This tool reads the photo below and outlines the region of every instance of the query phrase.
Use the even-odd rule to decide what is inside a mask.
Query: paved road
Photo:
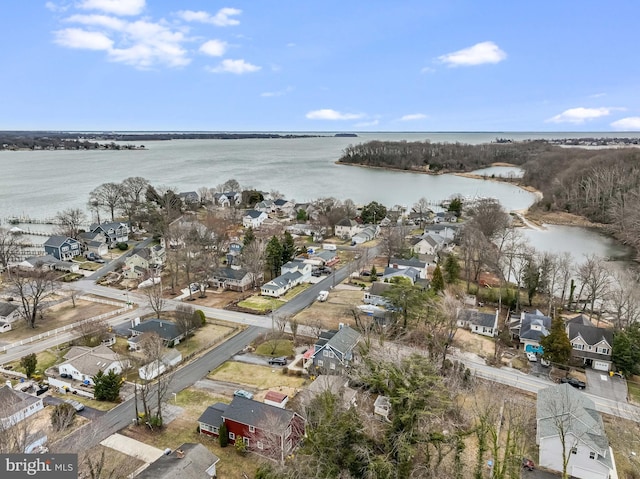
[[[113,409],[86,425],[52,446],[52,451],[76,453],[86,450],[98,444],[107,437],[132,423],[135,418],[135,409],[134,398],[125,401]],[[209,371],[218,367],[264,332],[266,330],[256,327],[251,327],[236,335],[192,362],[179,369],[178,373],[172,379],[167,397],[171,397],[172,393],[177,393],[190,386],[205,377]]]

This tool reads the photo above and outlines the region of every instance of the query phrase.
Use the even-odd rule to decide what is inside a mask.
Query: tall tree
[[[282,263],[284,264],[291,260],[295,257],[296,249],[295,243],[293,237],[289,231],[285,231],[284,236],[282,242]]]
[[[417,215],[419,224],[422,229],[432,213],[432,211],[428,201],[425,197],[421,197],[412,207],[412,211]]]
[[[256,288],[260,279],[263,277],[265,266],[265,246],[262,240],[255,239],[243,247],[240,259],[243,266],[251,275],[252,281],[252,286]]]
[[[435,268],[432,278],[430,286],[433,291],[437,293],[443,290],[445,286],[444,278],[442,272],[440,268],[440,264],[438,263]]]
[[[29,327],[35,328],[37,316],[42,314],[43,304],[47,297],[53,294],[53,283],[55,276],[53,272],[42,268],[37,264],[33,271],[14,271],[9,280],[12,290],[19,296],[21,304],[20,313],[23,318]]]
[[[129,177],[122,181],[122,195],[121,206],[128,219],[129,223],[132,224],[138,219],[141,207],[145,200],[145,193],[150,183],[145,178],[139,177]]]
[[[415,285],[407,278],[396,277],[398,278],[393,278],[391,287],[384,291],[383,296],[389,300],[396,312],[402,319],[402,327],[406,330],[410,320],[415,320],[420,317],[424,312],[426,303],[429,297],[429,293],[420,286]]]
[[[266,246],[266,250],[265,252],[267,265],[272,277],[276,277],[280,275],[282,263],[283,252],[283,248],[280,242],[276,236],[273,236]]]
[[[551,328],[548,335],[544,337],[540,340],[540,345],[543,347],[544,351],[543,357],[549,361],[559,364],[567,364],[571,355],[572,347],[565,329],[563,321],[561,317],[557,317],[552,320]]]
[[[118,401],[123,378],[118,374],[111,370],[106,374],[100,369],[97,374],[92,378],[94,383],[94,395],[96,400],[114,402]]]
[[[0,226],[0,264],[5,270],[8,266],[9,262],[16,261],[22,248],[22,245],[17,236],[6,229]]]
[[[445,279],[447,283],[454,283],[459,279],[460,268],[457,256],[453,253],[448,254],[444,265]]]
[[[115,221],[115,212],[118,207],[120,207],[123,196],[123,192],[122,185],[111,182],[109,183],[105,183],[99,186],[90,192],[89,204],[96,204],[98,208],[102,209],[110,213],[111,221]]]
[[[476,228],[488,239],[493,239],[497,236],[509,225],[510,219],[508,214],[497,200],[490,198],[481,198],[469,209],[469,213]]]
[[[385,218],[387,214],[387,208],[374,200],[363,207],[360,215],[363,223],[372,224],[377,224]]]
[[[58,224],[57,233],[66,236],[73,238],[78,238],[79,233],[82,226],[86,225],[87,219],[85,212],[78,208],[69,208],[55,214],[55,220]]]
[[[23,356],[20,360],[20,365],[24,368],[27,378],[31,378],[35,372],[37,367],[37,357],[35,353],[33,353]]]

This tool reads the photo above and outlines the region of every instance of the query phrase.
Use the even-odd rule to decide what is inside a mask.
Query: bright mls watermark
[[[0,454],[0,478],[5,479],[25,479],[29,478],[64,479],[78,479],[78,459],[77,454]]]

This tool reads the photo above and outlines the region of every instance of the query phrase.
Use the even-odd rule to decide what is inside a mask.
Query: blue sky
[[[3,2],[0,42],[3,46],[0,89],[4,93],[0,109],[0,129],[274,131],[640,131],[640,66],[637,49],[637,20],[640,16],[640,2],[629,0],[606,2],[599,0],[540,0],[536,2],[457,0],[240,1],[194,0],[32,0]]]

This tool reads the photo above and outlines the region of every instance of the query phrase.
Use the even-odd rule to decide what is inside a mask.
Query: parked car
[[[75,400],[68,399],[64,401],[69,404],[78,412],[79,412],[85,409],[85,405],[80,402]]]
[[[547,367],[549,367],[551,364],[551,362],[541,357],[540,361],[542,366]]]
[[[615,377],[624,378],[624,375],[619,371],[610,371],[609,373],[611,377]]]
[[[313,270],[311,274],[312,274],[312,276],[316,277],[320,277],[322,273],[318,270]]]
[[[234,392],[234,396],[242,397],[247,399],[251,399],[253,398],[253,394],[252,393],[245,390],[239,389]]]
[[[287,362],[288,362],[286,357],[277,357],[273,358],[270,358],[268,362],[271,365],[281,365],[283,366],[287,364]]]
[[[94,253],[91,252],[86,255],[87,260],[92,261],[98,263],[102,263],[106,262],[102,259],[102,257]]]
[[[537,356],[535,353],[531,352],[527,352],[526,355],[528,360],[532,362],[537,362]]]
[[[575,378],[572,378],[565,377],[561,378],[560,383],[566,383],[578,389],[585,389],[586,387],[586,383]]]

